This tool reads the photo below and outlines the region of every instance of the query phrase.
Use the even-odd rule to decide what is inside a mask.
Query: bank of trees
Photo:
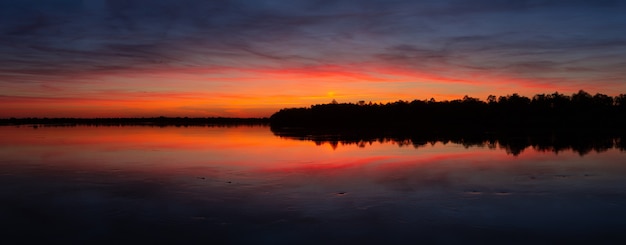
[[[413,129],[421,131],[431,129],[460,130],[478,130],[483,131],[511,129],[619,129],[626,129],[626,93],[614,97],[599,93],[594,95],[581,90],[571,95],[567,95],[556,92],[551,94],[537,94],[531,98],[515,94],[498,97],[491,95],[484,100],[468,96],[461,99],[446,101],[425,100],[399,101],[382,104],[378,103],[338,103],[320,104],[305,108],[289,108],[280,110],[270,117],[272,127],[325,128],[344,129],[371,128],[395,130],[400,129]]]

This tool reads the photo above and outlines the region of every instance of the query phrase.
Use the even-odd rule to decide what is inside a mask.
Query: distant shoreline
[[[593,95],[582,90],[569,96],[557,92],[550,94],[538,94],[530,98],[515,94],[497,97],[491,94],[486,101],[467,96],[461,99],[448,101],[422,100],[388,102],[384,104],[361,101],[357,103],[338,103],[334,101],[328,104],[319,104],[306,107],[282,109],[268,117],[260,118],[200,117],[167,117],[117,118],[0,118],[0,125],[53,125],[60,126],[83,125],[106,126],[126,125],[171,126],[236,125],[268,125],[275,131],[290,131],[295,128],[301,131],[320,131],[324,134],[340,134],[371,131],[398,134],[418,134],[438,132],[469,132],[552,131],[626,132],[626,93],[614,97],[598,93]]]
[[[223,125],[269,125],[269,118],[240,118],[218,117],[193,118],[187,117],[150,117],[148,118],[16,118],[0,119],[0,125],[26,125],[59,126],[73,126],[77,125],[94,126],[200,126]]]

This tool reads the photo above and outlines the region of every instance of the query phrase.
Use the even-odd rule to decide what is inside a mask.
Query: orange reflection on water
[[[276,137],[267,127],[74,127],[21,127],[0,127],[0,180],[6,184],[1,188],[5,213],[9,214],[9,224],[21,224],[36,224],[46,217],[63,228],[79,225],[77,231],[101,229],[105,223],[114,230],[122,223],[129,223],[129,231],[146,229],[156,223],[164,224],[163,231],[176,227],[198,231],[195,235],[226,229],[233,234],[256,230],[263,234],[279,230],[303,232],[314,227],[339,236],[350,230],[358,237],[383,229],[394,237],[409,234],[435,225],[442,236],[450,235],[450,227],[475,232],[474,227],[497,227],[482,234],[490,236],[504,232],[506,241],[511,231],[534,232],[563,232],[568,237],[592,227],[591,234],[604,234],[606,227],[622,227],[626,215],[623,210],[626,167],[623,163],[625,153],[613,148],[601,153],[593,152],[583,156],[573,151],[554,153],[527,148],[515,157],[499,147],[465,146],[461,144],[437,142],[412,146],[387,141],[367,143],[364,148],[358,144],[318,145],[314,142]]]
[[[496,144],[495,147],[475,147],[467,148],[458,144],[435,142],[416,147],[385,141],[376,141],[363,144],[316,145],[313,141],[294,140],[277,137],[266,127],[158,127],[140,126],[118,127],[40,127],[36,129],[27,126],[15,127],[0,127],[0,152],[5,163],[18,164],[33,164],[84,171],[131,171],[156,174],[196,176],[233,174],[247,176],[283,175],[296,181],[303,176],[343,176],[348,181],[355,181],[356,177],[367,179],[411,178],[429,173],[434,175],[444,173],[448,176],[482,176],[481,170],[503,171],[510,175],[535,173],[537,167],[550,162],[555,153],[536,151],[529,147],[519,156],[509,155]],[[572,152],[559,153],[559,159],[566,159],[573,167],[581,160],[580,156]]]
[[[222,166],[247,168],[288,163],[295,160],[314,158],[322,152],[329,152],[333,149],[317,148],[313,151],[301,149],[311,146],[308,142],[284,140],[274,136],[267,127],[187,127],[189,128],[136,126],[130,127],[40,127],[35,129],[27,126],[19,127],[0,127],[0,133],[5,136],[0,139],[0,144],[5,159],[17,159],[56,165],[77,165],[88,168],[100,165],[116,165],[125,169],[137,167],[143,171],[155,171],[159,169],[194,167],[208,167]]]

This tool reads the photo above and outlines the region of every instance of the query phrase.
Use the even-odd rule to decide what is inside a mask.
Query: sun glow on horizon
[[[341,103],[355,103],[359,101],[382,103],[397,101],[426,100],[433,98],[438,101],[459,99],[466,95],[484,100],[491,94],[498,96],[516,93],[530,97],[538,93],[551,93],[558,90],[555,86],[523,79],[490,74],[474,75],[481,80],[466,79],[462,76],[450,78],[410,70],[362,63],[360,67],[319,66],[308,69],[234,69],[230,68],[205,70],[201,68],[183,70],[178,69],[147,71],[142,75],[136,71],[129,77],[126,73],[86,76],[82,77],[79,86],[34,87],[26,91],[15,90],[8,95],[0,96],[0,100],[5,108],[0,113],[0,117],[139,117],[172,116],[210,117],[214,116],[235,117],[266,117],[283,108],[302,107],[334,101]],[[582,88],[573,86],[560,88],[560,93],[575,92]],[[89,80],[107,81],[108,87],[93,85]],[[591,92],[602,88],[585,87]],[[112,90],[110,85],[121,89]]]

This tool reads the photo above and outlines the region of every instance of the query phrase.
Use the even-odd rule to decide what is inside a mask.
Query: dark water
[[[0,220],[2,236],[13,244],[52,243],[92,244],[97,243],[302,244],[411,244],[502,243],[506,244],[603,243],[626,243],[626,151],[610,147],[584,154],[570,150],[554,152],[529,147],[514,155],[497,142],[470,146],[448,142],[434,141],[416,148],[411,143],[384,140],[341,145],[277,137],[266,127],[38,127],[22,127],[0,127]]]

